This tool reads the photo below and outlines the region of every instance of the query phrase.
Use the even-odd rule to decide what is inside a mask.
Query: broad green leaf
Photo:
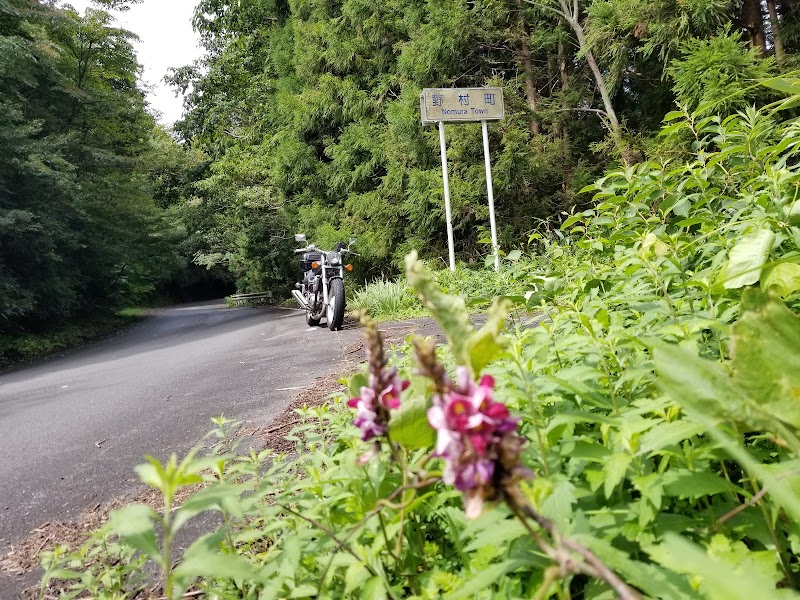
[[[487,313],[487,321],[481,329],[470,336],[468,343],[470,365],[474,374],[479,374],[498,354],[506,345],[501,333],[505,326],[511,303],[506,299],[498,299],[490,308]]]
[[[800,428],[800,318],[779,302],[771,301],[756,310],[745,312],[732,329],[734,380],[761,409],[796,428]]]
[[[224,532],[220,530],[203,536],[194,541],[186,550],[179,565],[175,569],[174,574],[184,587],[194,578],[201,577],[240,580],[249,580],[256,576],[256,570],[243,556],[236,554],[226,554],[221,551],[220,544],[224,537]]]
[[[360,394],[361,388],[368,386],[368,376],[364,373],[357,373],[350,378],[348,386],[348,390],[350,397],[358,397]]]
[[[784,93],[791,96],[795,96],[800,95],[800,80],[781,77],[775,77],[762,81],[761,85]]]
[[[428,425],[427,414],[429,404],[424,385],[417,386],[415,381],[410,388],[403,394],[399,409],[392,411],[389,427],[389,432],[392,440],[400,444],[408,450],[414,450],[422,448],[430,448],[435,442],[435,431]]]
[[[660,566],[631,559],[629,553],[618,549],[602,538],[588,535],[575,536],[577,541],[581,542],[592,551],[608,566],[621,576],[624,581],[637,587],[653,598],[661,598],[665,600],[684,600],[690,597],[693,591],[686,578],[668,569],[661,568]]]
[[[677,346],[664,344],[657,347],[654,353],[654,361],[660,387],[673,401],[685,407],[689,407],[707,415],[717,418],[728,418],[734,415],[745,416],[750,412],[746,398],[741,390],[734,385],[727,373],[718,363],[701,359],[692,353]]]
[[[683,118],[686,116],[684,112],[680,111],[669,111],[663,119],[664,122],[669,122],[678,119]]]
[[[702,433],[703,428],[697,424],[684,419],[666,423],[660,423],[648,431],[641,437],[636,455],[643,455],[660,450],[678,443],[693,436]]]
[[[665,494],[673,497],[693,499],[725,492],[741,492],[740,488],[712,472],[708,471],[691,471],[684,469],[670,469],[662,475]]]
[[[176,512],[172,527],[177,530],[187,521],[193,517],[203,512],[214,509],[220,508],[222,503],[225,499],[234,498],[238,499],[241,492],[240,488],[234,484],[217,483],[201,490],[189,497],[180,507]]]
[[[703,595],[710,600],[746,600],[776,598],[799,598],[797,594],[789,590],[777,590],[770,579],[751,569],[738,569],[723,560],[710,556],[705,550],[675,534],[666,534],[662,544],[648,548],[647,552],[654,561],[674,571],[688,575],[699,584],[699,588]]]
[[[388,596],[387,590],[383,579],[377,576],[373,576],[367,581],[358,597],[364,600],[386,600]]]
[[[722,282],[725,289],[736,289],[759,282],[762,269],[766,263],[770,252],[775,241],[775,235],[771,230],[763,229],[757,229],[742,237],[731,251],[729,260],[723,272]]]
[[[345,573],[345,587],[344,594],[349,597],[351,593],[361,588],[371,576],[369,571],[363,563],[355,562],[348,567]]]
[[[605,477],[604,484],[604,493],[606,498],[610,498],[615,488],[624,478],[631,461],[631,456],[626,453],[615,454],[605,461],[604,466]]]
[[[521,258],[522,254],[521,250],[515,249],[517,250],[512,250],[507,256],[506,258],[510,261],[517,261]]]
[[[310,584],[303,584],[294,588],[293,588],[288,598],[310,598],[317,597],[319,590],[317,586]]]
[[[110,526],[124,541],[164,567],[159,546],[157,542],[154,524],[159,517],[150,507],[139,503],[134,503],[123,508],[112,512],[110,516]]]
[[[674,346],[663,345],[656,348],[654,356],[659,386],[671,399],[685,407],[688,417],[703,427],[706,435],[710,436],[744,468],[768,488],[770,496],[789,513],[793,519],[800,521],[800,498],[787,481],[775,476],[768,468],[753,458],[749,452],[719,426],[719,419],[751,419],[748,401],[739,387],[735,386],[730,378],[720,365],[700,358]]]
[[[463,598],[469,598],[480,592],[488,590],[500,580],[505,575],[522,565],[522,561],[516,560],[507,560],[500,563],[494,564],[484,569],[466,581],[457,589],[452,594],[448,595],[448,600],[457,600]]]
[[[407,277],[410,285],[417,291],[424,306],[429,309],[447,337],[450,349],[459,365],[468,366],[474,375],[479,374],[488,363],[495,358],[505,343],[500,334],[504,326],[510,307],[510,301],[503,299],[497,300],[487,313],[487,322],[477,333],[470,323],[464,301],[461,297],[444,294],[439,289],[432,275],[417,258],[416,252],[412,252],[406,258]]]
[[[770,269],[762,279],[761,284],[762,289],[766,291],[773,291],[785,299],[794,293],[800,291],[800,264],[790,263],[781,263]]]

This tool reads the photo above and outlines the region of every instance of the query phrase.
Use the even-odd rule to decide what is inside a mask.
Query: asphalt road
[[[252,308],[227,309],[221,301],[158,310],[145,321],[111,339],[55,359],[17,371],[0,374],[0,552],[45,521],[67,521],[99,503],[140,489],[132,469],[147,453],[163,460],[173,452],[187,452],[211,427],[210,418],[221,414],[244,421],[265,422],[282,411],[298,388],[305,386],[315,377],[341,368],[342,351],[360,335],[354,330],[331,332],[326,327],[308,328],[300,311]]]

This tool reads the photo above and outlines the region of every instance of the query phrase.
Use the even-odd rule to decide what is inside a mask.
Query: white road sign
[[[425,88],[420,97],[422,120],[423,124],[428,124],[440,122],[463,122],[500,120],[504,118],[503,89],[498,87],[486,87],[482,88]]]

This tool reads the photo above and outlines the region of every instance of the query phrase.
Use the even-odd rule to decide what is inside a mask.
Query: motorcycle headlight
[[[340,253],[336,252],[328,252],[327,255],[328,262],[333,266],[339,266],[341,263],[341,258]]]

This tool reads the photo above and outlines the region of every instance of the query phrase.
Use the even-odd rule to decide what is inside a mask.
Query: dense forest
[[[793,2],[705,0],[701,2],[618,0],[584,2],[503,0],[446,2],[338,0],[201,0],[194,19],[208,54],[200,64],[176,70],[171,79],[187,93],[185,118],[176,126],[185,141],[210,156],[210,174],[197,183],[196,194],[206,216],[201,260],[206,264],[226,263],[244,287],[265,288],[284,279],[285,253],[280,250],[296,228],[324,246],[352,236],[359,237],[360,274],[374,276],[395,273],[407,251],[417,249],[432,259],[447,255],[438,132],[420,124],[418,95],[423,87],[503,86],[507,105],[507,119],[490,127],[501,246],[510,251],[544,220],[553,220],[591,197],[578,192],[611,166],[636,162],[655,155],[678,155],[687,149],[673,140],[666,146],[657,136],[664,115],[678,106],[726,114],[768,99],[768,90],[754,81],[795,67],[800,7]],[[480,263],[487,252],[488,215],[479,124],[447,127],[457,255],[463,261]]]
[[[193,21],[207,53],[197,64],[175,68],[169,79],[186,97],[185,117],[168,133],[149,115],[130,32],[118,29],[105,9],[124,7],[131,1],[105,0],[82,16],[68,6],[37,0],[0,0],[0,331],[37,327],[160,295],[183,294],[229,281],[241,291],[284,289],[294,276],[290,234],[301,230],[321,246],[358,236],[358,278],[396,274],[410,248],[431,259],[443,256],[446,242],[437,132],[420,124],[418,97],[422,87],[502,85],[507,104],[506,119],[490,127],[501,246],[507,251],[529,239],[526,234],[591,199],[579,191],[610,167],[685,153],[691,140],[665,142],[657,134],[665,113],[678,107],[725,114],[773,99],[757,80],[794,69],[800,36],[800,7],[795,2],[706,0],[699,2],[620,0],[585,2],[514,0],[374,3],[361,0],[200,0]],[[488,213],[479,125],[447,127],[458,258],[479,265],[487,252]]]
[[[54,3],[31,0],[1,0],[0,5],[0,333],[49,327],[86,314],[98,315],[127,303],[147,301],[155,294],[180,293],[203,281],[214,283],[214,277],[190,263],[193,253],[179,204],[190,195],[189,184],[207,167],[207,159],[197,151],[182,148],[149,114],[139,77],[141,69],[133,48],[134,35],[115,26],[111,16],[103,10],[89,10],[83,17],[69,7],[58,9]]]

